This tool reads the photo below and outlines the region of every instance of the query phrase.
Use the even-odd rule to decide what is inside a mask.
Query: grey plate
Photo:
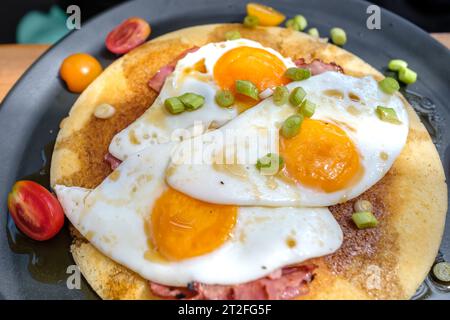
[[[125,18],[132,16],[140,16],[150,21],[153,29],[152,37],[188,26],[212,23],[241,21],[245,13],[245,3],[238,0],[203,1],[163,0],[147,1],[142,0],[125,3],[82,25],[82,29],[70,34],[53,47],[29,69],[5,99],[0,109],[0,193],[3,212],[0,230],[0,296],[7,299],[69,299],[92,298],[97,297],[84,281],[81,290],[69,290],[66,285],[67,276],[65,268],[73,262],[68,251],[70,241],[67,230],[51,241],[43,243],[36,243],[23,237],[16,231],[7,214],[6,201],[7,194],[15,181],[40,170],[43,165],[42,150],[56,138],[59,123],[67,113],[78,96],[68,92],[58,78],[58,71],[61,61],[70,54],[76,52],[87,52],[98,57],[104,66],[110,64],[115,58],[104,49],[104,40],[108,32]],[[450,133],[450,110],[448,106],[450,75],[449,51],[419,28],[392,13],[383,10],[381,16],[381,30],[367,30],[366,25],[368,3],[354,0],[340,1],[310,0],[306,1],[281,0],[277,1],[258,1],[270,5],[291,16],[300,12],[307,17],[310,26],[316,26],[322,35],[327,35],[330,27],[339,26],[347,30],[348,42],[344,47],[382,71],[390,59],[400,57],[408,61],[410,65],[420,76],[419,81],[408,89],[421,95],[408,97],[416,100],[415,105],[435,138],[448,177],[450,151],[449,143]],[[430,285],[425,287],[421,297],[436,298],[448,297],[429,281]],[[450,260],[450,231],[448,227],[441,247],[443,258]]]

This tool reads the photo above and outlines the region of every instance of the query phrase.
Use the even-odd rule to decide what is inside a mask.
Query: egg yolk
[[[246,46],[242,46],[228,51],[219,58],[214,67],[214,79],[220,88],[229,90],[235,93],[235,80],[244,80],[251,81],[258,89],[261,92],[268,88],[286,84],[291,81],[283,75],[287,69],[283,61],[273,54],[263,49],[250,47]],[[245,103],[254,105],[258,102],[247,97],[237,94],[236,99]]]
[[[231,232],[235,225],[237,214],[237,206],[211,204],[192,198],[169,187],[157,200],[152,211],[151,222],[152,240],[156,249],[165,258],[169,260],[174,261],[190,258],[202,255],[210,252],[222,245],[230,236]]]
[[[342,129],[331,123],[317,120],[305,119],[302,124],[299,134],[291,138],[285,138],[280,135],[280,153],[285,161],[284,174],[298,182],[306,186],[318,189],[327,192],[334,192],[342,189],[350,185],[359,175],[361,171],[361,167],[359,154],[353,142]]]

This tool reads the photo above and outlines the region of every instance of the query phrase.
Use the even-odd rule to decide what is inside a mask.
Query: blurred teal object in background
[[[32,11],[26,14],[20,21],[17,27],[16,37],[17,43],[45,43],[50,44],[54,43],[60,39],[70,31],[66,26],[66,21],[67,17],[64,11],[58,6],[54,5],[50,9],[48,13],[45,13],[37,11]]]

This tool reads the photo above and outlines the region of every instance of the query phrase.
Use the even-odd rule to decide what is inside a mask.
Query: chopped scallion
[[[185,110],[185,106],[184,105],[179,98],[175,97],[170,97],[172,98],[167,98],[164,103],[167,111],[171,113],[172,114],[177,114],[182,112]]]
[[[305,68],[291,67],[286,70],[285,75],[288,78],[295,81],[299,81],[307,79],[310,77],[311,77],[311,72],[310,70]]]
[[[215,100],[217,104],[221,107],[230,107],[234,102],[234,96],[232,92],[228,90],[218,90],[215,96]]]
[[[302,31],[306,28],[308,24],[306,18],[302,15],[296,15],[294,18],[294,22],[299,26],[299,30]]]
[[[298,23],[293,19],[288,19],[285,24],[286,28],[291,29],[296,31],[300,31],[300,27]]]
[[[193,93],[186,93],[177,98],[179,98],[179,99],[183,104],[186,110],[190,111],[195,110],[203,106],[205,100],[203,96]]]
[[[378,222],[376,218],[371,211],[364,211],[362,212],[357,212],[352,215],[352,219],[356,226],[360,229],[372,228],[377,226]]]
[[[280,155],[273,153],[268,153],[267,155],[257,160],[256,167],[262,174],[267,175],[273,175],[279,172],[279,171],[284,165],[284,160]]]
[[[229,31],[225,33],[225,39],[228,40],[234,40],[239,39],[241,38],[241,34],[236,30],[231,30],[233,31]]]
[[[284,104],[288,101],[289,94],[289,90],[284,86],[277,86],[274,91],[273,94],[273,100],[275,105],[280,106]]]
[[[296,87],[291,93],[289,99],[290,103],[294,106],[300,106],[300,105],[303,101],[306,95],[306,93],[302,87]]]
[[[303,121],[303,116],[299,114],[295,114],[287,118],[284,122],[281,128],[280,132],[283,137],[287,138],[291,138],[297,135],[300,129],[301,125]]]
[[[376,111],[376,113],[380,120],[387,122],[389,122],[395,124],[400,124],[401,122],[398,118],[395,110],[392,108],[385,107],[381,106],[377,106]]]
[[[337,45],[339,46],[343,46],[346,43],[347,39],[345,31],[343,29],[334,27],[336,28],[332,28],[330,32],[332,42]]]
[[[398,73],[399,80],[406,84],[411,84],[417,81],[417,73],[410,69],[406,67],[407,68],[401,68],[399,71],[399,75]]]
[[[388,77],[385,78],[379,82],[379,86],[382,91],[388,94],[392,94],[399,90],[400,87],[398,82],[394,78]]]
[[[358,199],[354,204],[354,211],[357,212],[369,211],[372,212],[373,208],[373,207],[370,201],[366,200]]]
[[[320,34],[319,36],[319,32],[317,28],[311,28],[308,30],[308,34],[313,37],[319,38]]]
[[[392,71],[398,71],[403,68],[406,68],[408,65],[406,61],[398,59],[394,59],[390,61],[388,65],[388,69]]]
[[[244,26],[249,28],[253,28],[259,25],[259,18],[255,16],[254,16],[249,15],[245,17],[243,23]]]
[[[433,270],[433,274],[437,280],[445,283],[449,283],[450,281],[450,263],[444,261],[442,262],[436,263],[432,269]]]
[[[257,88],[251,81],[241,80],[236,80],[235,84],[236,88],[236,92],[247,96],[250,97],[255,100],[259,100],[259,93]]]
[[[306,99],[305,99],[301,105],[300,108],[300,113],[305,117],[309,118],[314,114],[316,106],[316,104],[315,104],[310,101]]]

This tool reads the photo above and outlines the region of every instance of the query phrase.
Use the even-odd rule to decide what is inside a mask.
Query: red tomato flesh
[[[123,54],[128,52],[140,45],[147,39],[151,32],[151,28],[149,24],[144,20],[135,16],[124,21],[118,26],[111,31],[108,35],[105,42],[107,49],[116,54]]]
[[[23,180],[15,183],[8,197],[8,208],[13,219],[18,229],[31,238],[39,241],[48,240],[57,234],[61,229],[64,223],[64,212],[57,198],[45,188],[35,182]]]

